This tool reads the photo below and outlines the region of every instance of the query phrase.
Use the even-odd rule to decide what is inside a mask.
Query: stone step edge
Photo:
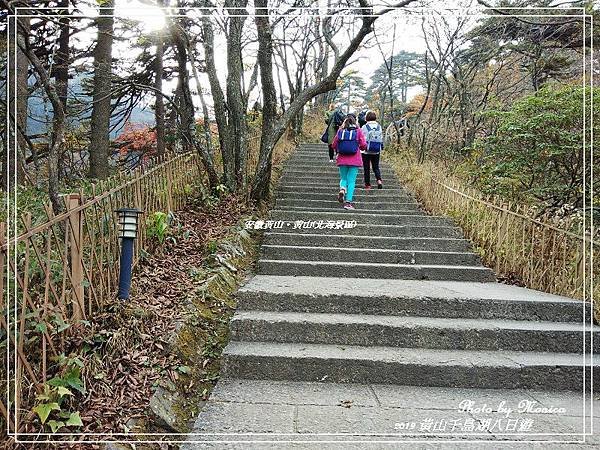
[[[372,248],[370,247],[366,248],[360,247],[346,248],[322,246],[287,245],[281,244],[262,244],[260,248],[275,249],[286,249],[319,250],[342,251],[357,252],[370,251],[386,253],[426,255],[433,254],[442,256],[447,255],[477,256],[470,252],[439,251],[437,250],[433,251],[423,250],[407,250],[403,249],[401,250],[381,248]]]
[[[353,267],[360,266],[375,267],[396,268],[419,269],[439,269],[460,270],[465,271],[469,270],[487,272],[492,272],[492,270],[484,266],[454,265],[440,265],[418,264],[401,264],[379,263],[332,261],[317,261],[295,260],[276,260],[263,258],[259,258],[258,263],[271,263],[280,264],[303,265],[307,265],[346,266]]]
[[[272,235],[277,236],[309,236],[313,237],[315,236],[331,238],[369,239],[382,240],[388,240],[392,239],[405,241],[416,240],[445,241],[454,241],[469,242],[468,239],[455,237],[412,237],[402,236],[398,237],[394,236],[380,236],[362,235],[340,234],[308,233],[277,232],[269,231],[264,234],[265,237]],[[391,225],[376,225],[381,227],[412,228],[418,227],[423,228],[436,228],[455,229],[458,227],[446,226],[437,226],[433,227],[421,226]],[[364,225],[358,224],[357,226],[371,227],[374,225]]]
[[[600,333],[600,326],[570,322],[537,321],[525,320],[497,319],[452,318],[413,316],[402,316],[367,314],[326,313],[313,313],[278,311],[250,310],[240,310],[234,316],[232,321],[255,320],[297,323],[318,323],[326,325],[364,325],[376,327],[381,326],[399,328],[405,328],[413,326],[424,328],[464,331],[474,331],[479,330],[503,332],[507,330],[514,331],[563,332]]]
[[[584,366],[584,355],[577,353],[518,352],[512,351],[426,349],[422,348],[342,345],[329,344],[281,343],[258,341],[237,341],[231,340],[224,350],[223,355],[271,357],[290,359],[315,359],[320,360],[335,359],[343,361],[352,360],[384,363],[411,364],[422,366],[448,367],[459,366],[471,369],[478,367],[512,367],[516,368],[533,367],[551,367],[570,366],[580,368]],[[600,356],[585,355],[585,366],[590,366],[593,360],[595,366],[600,365]],[[473,358],[477,361],[477,365],[473,365],[469,358]],[[466,361],[460,362],[463,357]]]
[[[307,207],[288,205],[277,205],[270,211],[293,212],[305,212],[309,213],[314,212],[336,212],[344,208],[338,202],[336,207],[336,205],[322,207],[318,207],[314,205],[308,205]],[[361,204],[356,211],[365,214],[375,214],[379,213],[386,214],[390,214],[406,216],[407,215],[432,217],[426,213],[426,212],[416,208],[411,210],[412,209],[376,209],[364,208],[365,204]],[[312,208],[319,208],[317,209],[310,209]]]
[[[411,214],[392,214],[384,213],[380,214],[364,213],[359,210],[353,211],[348,213],[344,211],[339,213],[339,214],[343,214],[344,220],[349,220],[354,217],[385,217],[402,219],[403,218],[411,218],[411,220],[416,217],[422,217],[427,219],[444,220],[451,220],[445,216],[423,214],[423,216]],[[284,208],[271,211],[276,212],[279,214],[284,213],[291,213],[296,214],[300,213],[315,214],[317,215],[322,214],[338,214],[336,211],[329,212],[327,211],[305,211],[289,210]],[[391,223],[387,225],[394,226]]]
[[[492,319],[503,320],[518,320],[574,323],[583,328],[582,311],[586,304],[571,300],[536,300],[516,299],[508,295],[498,297],[486,298],[483,294],[469,295],[445,296],[438,294],[424,296],[411,291],[405,292],[377,294],[371,290],[367,293],[353,292],[340,295],[329,292],[299,292],[295,290],[274,290],[251,286],[247,288],[242,288],[235,294],[238,301],[238,311],[310,312],[315,313],[346,313],[396,316]],[[478,313],[466,308],[485,309],[485,313]],[[356,284],[356,280],[365,280],[348,278],[348,282]],[[369,281],[383,282],[391,280],[370,279]],[[439,310],[440,306],[446,307],[446,312]],[[260,277],[275,277],[267,275],[256,275]]]

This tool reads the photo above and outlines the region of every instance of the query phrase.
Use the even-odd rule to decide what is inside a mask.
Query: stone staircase
[[[238,310],[231,323],[231,340],[223,354],[222,378],[213,397],[196,422],[196,429],[205,432],[235,430],[274,432],[256,417],[250,420],[239,398],[270,396],[261,379],[277,384],[280,393],[302,391],[309,397],[314,394],[316,381],[325,392],[337,392],[341,383],[363,386],[389,385],[395,392],[404,392],[411,385],[422,389],[463,388],[468,395],[483,395],[484,389],[534,389],[540,391],[580,391],[590,385],[590,326],[581,302],[495,282],[494,272],[482,265],[459,230],[448,218],[427,215],[393,176],[391,168],[383,163],[384,189],[367,191],[362,188],[362,168],[357,179],[356,211],[344,211],[337,201],[337,167],[328,161],[325,145],[301,145],[287,162],[276,192],[276,202],[270,219],[284,222],[282,227],[265,231],[256,276],[238,291]],[[294,229],[294,221],[343,221],[356,221],[356,227],[338,229],[315,227]],[[221,408],[226,403],[230,420],[224,420]],[[267,421],[283,420],[272,410]],[[595,352],[600,350],[597,340],[593,342]],[[298,432],[297,423],[291,431]]]

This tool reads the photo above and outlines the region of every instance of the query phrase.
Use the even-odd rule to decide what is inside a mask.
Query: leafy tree
[[[406,105],[407,102],[407,92],[410,87],[422,85],[424,82],[424,76],[423,55],[412,52],[401,51],[379,66],[372,76],[369,92],[372,95],[377,92],[381,93],[390,88],[398,100]]]
[[[490,39],[497,48],[503,49],[514,55],[519,55],[523,71],[527,73],[533,90],[539,90],[546,82],[567,79],[573,77],[573,69],[577,70],[576,62],[581,60],[580,55],[572,51],[584,47],[590,47],[590,36],[584,37],[582,20],[566,20],[562,17],[552,17],[553,13],[557,15],[566,12],[553,5],[554,2],[547,0],[511,0],[500,2],[495,16],[482,20],[479,26],[472,30],[468,35],[476,39],[483,37]],[[518,14],[523,12],[516,9],[507,11],[506,7],[517,8],[543,7],[545,17],[524,18],[520,17],[503,17],[501,15]],[[572,2],[574,7],[583,7],[585,2]],[[587,4],[588,13],[592,12],[591,5]],[[479,0],[481,4],[487,5],[487,3]]]
[[[506,198],[534,203],[541,202],[545,210],[553,210],[568,204],[578,209],[583,206],[584,157],[583,152],[583,109],[584,87],[571,85],[561,87],[548,85],[533,94],[520,99],[507,111],[491,111],[486,114],[498,122],[496,133],[474,143],[471,153],[471,163],[479,185],[488,193],[500,194]],[[595,147],[600,149],[600,120],[596,117],[594,125]],[[593,88],[594,104],[600,102],[600,88]],[[587,93],[589,102],[589,87]]]
[[[157,141],[156,130],[152,130],[149,126],[145,125],[132,124],[131,122],[127,122],[124,129],[115,140],[115,144],[119,145],[119,151],[121,155],[127,157],[127,154],[132,152],[144,157],[157,151]]]
[[[363,105],[365,101],[367,92],[366,84],[365,80],[357,70],[348,70],[339,77],[336,89],[332,95],[332,101],[333,101],[341,105],[345,105],[347,110],[351,111],[355,107],[359,107]]]

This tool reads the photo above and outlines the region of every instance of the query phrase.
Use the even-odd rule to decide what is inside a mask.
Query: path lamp
[[[128,299],[131,282],[131,276],[133,257],[134,245],[134,241],[137,235],[138,221],[138,217],[143,211],[136,208],[121,208],[116,211],[118,215],[119,230],[118,234],[121,241],[120,268],[119,278],[118,299]]]

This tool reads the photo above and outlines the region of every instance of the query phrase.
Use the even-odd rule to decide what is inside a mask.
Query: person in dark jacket
[[[330,162],[335,162],[335,151],[332,145],[335,137],[336,133],[341,125],[345,117],[341,110],[338,109],[334,109],[327,112],[325,118],[325,122],[327,125],[327,139],[329,155]]]

